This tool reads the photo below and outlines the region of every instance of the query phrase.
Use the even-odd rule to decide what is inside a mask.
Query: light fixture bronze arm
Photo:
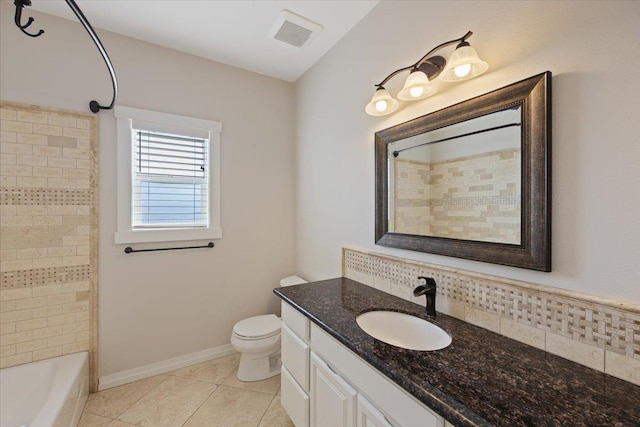
[[[378,84],[373,85],[378,88],[380,88],[398,73],[411,69],[416,69],[420,67],[423,63],[429,62],[429,57],[436,52],[441,49],[450,45],[458,43],[464,43],[473,33],[469,30],[463,37],[442,43],[431,50],[420,59],[416,63],[406,67],[401,68],[395,71],[390,74],[382,81]],[[437,63],[432,65],[438,67]]]

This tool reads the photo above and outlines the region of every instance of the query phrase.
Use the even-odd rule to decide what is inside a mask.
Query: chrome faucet
[[[436,315],[435,302],[436,304],[436,283],[434,279],[426,277],[420,276],[419,275],[418,279],[424,280],[426,284],[418,286],[414,289],[413,294],[416,297],[423,295],[426,295],[425,316],[430,317],[435,317]]]

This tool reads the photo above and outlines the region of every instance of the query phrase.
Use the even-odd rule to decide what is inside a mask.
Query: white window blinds
[[[132,228],[160,228],[207,227],[209,222],[208,214],[209,178],[208,139],[197,137],[156,132],[139,129],[132,129],[133,154],[132,207]]]

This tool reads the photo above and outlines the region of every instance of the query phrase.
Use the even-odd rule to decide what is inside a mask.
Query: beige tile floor
[[[280,403],[280,375],[262,381],[247,383],[240,382],[236,377],[239,355],[235,354],[177,370],[96,393],[89,396],[78,427],[122,427],[139,426],[162,427],[216,427],[220,426],[247,427],[294,427]]]

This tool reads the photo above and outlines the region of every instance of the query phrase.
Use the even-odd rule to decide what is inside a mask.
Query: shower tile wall
[[[430,202],[430,164],[425,162],[409,160],[396,159],[394,165],[394,192],[393,231],[400,233],[423,235],[431,235],[431,213]]]
[[[97,319],[97,124],[96,116],[3,102],[0,109],[0,367],[7,367],[89,349],[92,367],[96,367]],[[95,384],[96,369],[92,369],[92,380]]]
[[[514,180],[514,176],[520,177],[520,173],[513,173],[520,168],[521,157],[519,149],[510,149],[430,163],[411,160],[395,160],[395,198],[394,225],[396,232],[453,238],[465,237],[480,241],[520,244],[520,179]]]

